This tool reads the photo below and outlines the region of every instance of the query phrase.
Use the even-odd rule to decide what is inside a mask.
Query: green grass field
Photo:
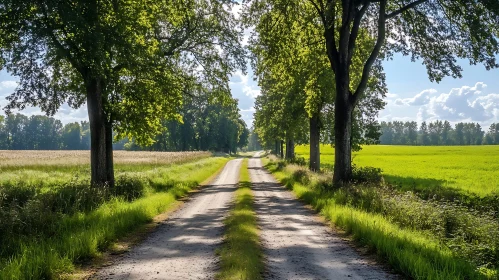
[[[353,163],[359,166],[368,166],[381,168],[386,180],[407,190],[431,188],[448,188],[465,191],[482,197],[495,194],[499,196],[499,146],[391,146],[378,145],[374,146],[364,146],[362,150],[353,154]],[[321,145],[321,165],[327,168],[334,165],[334,149],[329,145]],[[296,146],[296,155],[309,159],[309,145]]]
[[[25,152],[0,152],[0,159],[6,159],[0,166],[2,177],[0,181],[0,268],[0,279],[56,279],[70,274],[78,264],[98,256],[118,239],[148,223],[157,215],[175,206],[178,199],[220,170],[230,158],[224,157],[212,157],[211,153],[201,152],[186,153],[124,152],[115,153],[116,163],[116,186],[112,188],[94,188],[89,185],[88,151],[75,151],[71,157],[67,151],[42,151],[30,154]]]

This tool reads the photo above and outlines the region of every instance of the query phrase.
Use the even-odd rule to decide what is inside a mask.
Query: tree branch
[[[326,16],[325,18],[324,10],[320,8],[319,7],[313,0],[309,0],[309,1],[316,10],[321,19],[322,22],[325,27],[327,25]]]
[[[378,23],[378,29],[377,40],[372,52],[367,60],[364,65],[361,80],[354,94],[350,96],[351,102],[355,105],[360,95],[362,95],[367,87],[371,69],[374,63],[378,57],[382,46],[384,43],[386,35],[386,19],[385,17],[387,0],[382,0],[380,3]]]
[[[336,30],[336,1],[330,0],[327,2],[328,8],[328,14],[326,14],[326,25],[324,25],[324,36],[326,40],[326,46],[328,57],[330,61],[331,67],[336,74],[337,70],[337,67],[339,63],[339,55],[338,50],[336,44],[336,38],[335,34]],[[327,17],[329,13],[329,22]]]
[[[429,0],[417,0],[413,2],[391,13],[386,15],[385,16],[386,19],[390,19],[410,9],[415,7],[428,1]]]
[[[370,5],[370,2],[367,2],[367,3],[363,5],[361,9],[356,11],[354,18],[353,24],[349,40],[348,49],[348,60],[349,64],[350,64],[354,51],[356,43],[356,39],[357,39],[361,21],[367,10]]]

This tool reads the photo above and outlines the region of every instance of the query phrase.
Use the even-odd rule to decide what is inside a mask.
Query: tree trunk
[[[294,159],[295,155],[294,148],[294,142],[293,138],[288,138],[286,141],[286,159],[289,160]]]
[[[352,177],[351,150],[352,115],[354,106],[350,100],[350,93],[347,86],[346,89],[346,93],[341,91],[337,91],[337,95],[335,103],[335,110],[334,114],[335,118],[334,123],[335,121],[335,159],[333,181],[333,185],[341,185],[350,181]],[[337,89],[342,87],[337,87]]]
[[[310,163],[309,167],[311,171],[315,171],[316,172],[320,171],[320,116],[318,112],[309,119],[310,123]]]
[[[284,157],[284,141],[282,140],[280,140],[280,156],[282,160]]]
[[[106,120],[106,156],[107,174],[106,179],[107,177],[107,182],[110,187],[114,187],[115,180],[114,177],[114,172],[113,151],[113,141],[112,128],[112,124],[111,120]]]
[[[88,80],[86,84],[87,98],[87,104],[90,127],[90,135],[91,141],[90,145],[91,163],[91,184],[94,186],[103,186],[110,183],[109,179],[113,181],[113,176],[109,176],[113,173],[112,164],[112,138],[110,143],[111,149],[108,148],[109,142],[105,140],[108,138],[107,127],[107,120],[104,112],[102,96],[102,82],[98,79],[93,78]]]
[[[275,155],[278,156],[279,154],[279,144],[278,140],[275,140]]]

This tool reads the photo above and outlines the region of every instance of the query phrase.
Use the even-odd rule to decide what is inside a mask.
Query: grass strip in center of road
[[[248,159],[244,159],[240,171],[239,186],[235,193],[235,204],[234,208],[230,213],[225,222],[226,226],[225,243],[219,252],[221,261],[221,269],[215,278],[220,279],[262,279],[261,273],[263,272],[263,263],[258,231],[256,215],[253,209],[254,200],[251,188],[251,184],[248,169]]]

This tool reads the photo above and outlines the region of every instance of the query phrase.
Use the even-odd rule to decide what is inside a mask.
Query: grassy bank
[[[235,191],[235,205],[225,222],[226,226],[225,242],[223,247],[220,251],[221,265],[221,271],[217,274],[217,279],[262,279],[263,263],[261,250],[259,242],[256,214],[253,209],[253,197],[251,189],[251,184],[248,169],[248,159],[244,159],[240,172],[239,188]]]
[[[499,239],[498,225],[494,219],[489,219],[452,205],[443,205],[423,200],[417,197],[384,189],[382,185],[366,184],[360,183],[350,188],[335,190],[330,185],[332,178],[329,173],[318,174],[309,172],[306,168],[294,165],[288,165],[266,159],[266,166],[283,184],[294,192],[296,196],[311,205],[327,219],[350,235],[360,244],[366,247],[401,273],[415,279],[497,279]]]
[[[75,264],[97,256],[118,238],[152,220],[153,217],[167,210],[175,205],[176,200],[205,180],[222,167],[230,159],[202,156],[206,158],[186,163],[156,164],[143,167],[139,164],[127,165],[126,171],[118,172],[116,187],[112,189],[101,188],[97,189],[93,188],[83,179],[75,179],[59,184],[37,188],[20,180],[15,184],[5,186],[0,189],[4,194],[0,203],[0,237],[2,244],[0,251],[0,279],[53,279],[73,270]]]

